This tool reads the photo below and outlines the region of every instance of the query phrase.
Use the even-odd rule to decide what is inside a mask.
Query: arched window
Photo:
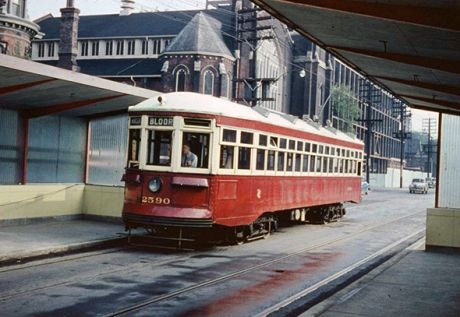
[[[185,91],[186,81],[186,71],[183,69],[181,69],[176,72],[176,91]]]
[[[206,70],[204,73],[203,77],[204,81],[203,88],[203,92],[204,94],[213,95],[214,93],[214,73],[210,70]]]

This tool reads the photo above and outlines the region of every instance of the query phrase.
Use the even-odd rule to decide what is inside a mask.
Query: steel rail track
[[[68,285],[77,282],[81,282],[87,280],[91,280],[95,278],[110,274],[126,271],[130,271],[136,268],[141,268],[147,266],[156,267],[169,264],[177,261],[189,259],[191,257],[196,255],[198,253],[194,253],[187,256],[172,256],[165,259],[160,260],[151,262],[131,264],[126,266],[122,268],[113,269],[95,274],[89,275],[82,278],[75,278],[67,279],[63,281],[29,289],[21,291],[13,292],[0,296],[0,302],[13,298],[19,295],[41,291],[55,287],[60,286]],[[67,260],[57,261],[50,263],[43,263],[41,264],[28,266],[27,268],[31,268],[44,265],[65,262],[104,254],[113,253],[118,251],[121,249],[104,252],[98,252],[98,254],[83,256]],[[21,269],[19,268],[15,269],[1,271],[0,273],[8,272]]]
[[[419,211],[414,213],[393,219],[389,221],[375,225],[370,225],[352,233],[345,234],[337,238],[331,239],[320,243],[296,250],[284,255],[247,268],[243,269],[212,279],[183,288],[163,295],[157,296],[130,306],[118,310],[103,316],[111,316],[109,317],[120,316],[132,312],[137,311],[143,308],[161,301],[167,300],[195,290],[232,279],[253,271],[282,261],[306,252],[332,244],[350,239],[363,233],[369,231],[394,223],[406,218],[412,217],[425,211]]]
[[[326,285],[340,278],[363,265],[384,254],[402,243],[406,242],[414,237],[423,233],[426,229],[422,229],[408,236],[402,238],[390,244],[376,252],[330,276],[291,296],[276,304],[267,308],[253,317],[264,317],[276,312],[283,308],[304,297],[312,293],[317,290],[321,287]],[[418,239],[414,244],[419,243],[420,239]]]

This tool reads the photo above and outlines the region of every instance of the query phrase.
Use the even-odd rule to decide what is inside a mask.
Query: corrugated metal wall
[[[31,183],[80,183],[83,181],[84,159],[86,136],[86,124],[85,120],[79,118],[55,116],[48,116],[30,120],[29,127],[29,145],[28,166],[27,181]]]
[[[439,207],[450,208],[460,208],[460,136],[460,116],[443,114],[442,117],[441,138],[440,142],[441,148],[440,163],[440,174],[438,178],[439,184]]]
[[[88,166],[89,168],[89,176],[88,183],[93,184],[97,184],[123,186],[124,184],[120,181],[126,164],[125,159],[127,149],[128,127],[128,119],[127,115],[98,119],[91,121],[91,129],[90,146]]]
[[[20,118],[17,112],[12,110],[0,109],[0,184],[16,184],[20,182],[22,166],[22,135],[20,131],[21,124]]]

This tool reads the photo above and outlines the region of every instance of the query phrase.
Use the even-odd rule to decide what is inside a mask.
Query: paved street
[[[0,310],[3,316],[94,316],[99,315],[153,316],[252,316],[262,313],[270,313],[274,305],[324,281],[397,242],[413,242],[424,235],[426,208],[434,205],[434,195],[432,190],[428,195],[410,195],[407,190],[375,190],[368,195],[360,205],[350,205],[346,216],[342,221],[325,225],[299,225],[282,228],[268,239],[255,241],[241,246],[219,246],[206,251],[184,252],[170,252],[129,248],[110,249],[39,261],[0,269]]]

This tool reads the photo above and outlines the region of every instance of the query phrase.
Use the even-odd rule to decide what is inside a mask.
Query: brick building
[[[81,72],[141,87],[167,92],[182,90],[198,92],[235,100],[250,105],[252,96],[249,92],[253,87],[257,88],[257,105],[280,111],[289,111],[290,81],[289,71],[291,48],[290,34],[284,25],[273,19],[262,18],[260,23],[268,26],[263,32],[255,31],[238,34],[237,29],[251,19],[245,12],[252,10],[253,6],[249,1],[219,1],[219,6],[203,10],[152,12],[136,13],[132,11],[134,1],[122,1],[122,11],[118,14],[83,16],[67,19],[65,14],[75,9],[68,8],[61,10],[62,17],[45,16],[38,21],[44,36],[33,43],[32,58],[36,61],[57,66],[60,62],[62,30],[69,35],[72,24],[78,31],[75,64]],[[263,12],[257,12],[257,17],[268,16]],[[252,38],[263,37],[267,39],[255,41]],[[251,74],[250,67],[255,68],[255,76]]]
[[[340,129],[342,119],[335,109],[331,95],[333,88],[341,88],[348,92],[359,109],[359,116],[353,125],[353,129],[359,138],[365,142],[365,152],[369,154],[369,167],[371,173],[386,173],[388,168],[399,168],[401,157],[401,140],[399,135],[403,119],[406,133],[410,132],[410,113],[406,105],[386,91],[371,82],[330,54],[299,34],[294,33],[292,37],[294,41],[294,63],[305,70],[305,76],[301,77],[293,72],[292,77],[293,91],[299,92],[292,95],[291,106],[291,113],[298,116],[307,115],[312,119],[316,118],[324,124],[329,124]],[[368,130],[371,129],[369,140],[367,140]],[[401,119],[401,109],[405,113]]]

